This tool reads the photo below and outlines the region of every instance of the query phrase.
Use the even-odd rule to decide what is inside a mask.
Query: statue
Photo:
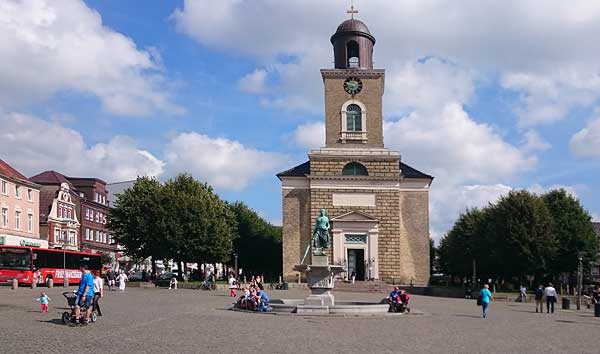
[[[330,246],[329,230],[330,226],[329,219],[325,209],[321,209],[320,214],[317,218],[315,224],[312,237],[313,255],[324,255],[323,249],[328,249]]]

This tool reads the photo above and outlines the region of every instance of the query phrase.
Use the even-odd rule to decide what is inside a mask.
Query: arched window
[[[354,104],[350,104],[346,109],[347,131],[352,132],[362,131],[362,113],[361,109],[358,105]]]
[[[365,166],[359,163],[355,162],[350,162],[343,167],[342,174],[344,176],[368,176],[368,172]]]
[[[349,41],[346,46],[346,49],[348,61],[348,68],[358,68],[360,63],[359,56],[359,46],[357,42],[355,41]]]

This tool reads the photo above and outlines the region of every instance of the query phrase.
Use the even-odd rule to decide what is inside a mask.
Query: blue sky
[[[308,150],[323,145],[323,90],[319,69],[332,67],[332,50],[328,38],[346,17],[347,0],[272,1],[144,1],[90,0],[22,1],[8,0],[0,4],[0,67],[0,156],[29,176],[50,168],[69,175],[97,176],[111,182],[134,178],[138,175],[156,175],[163,180],[184,171],[211,183],[224,198],[244,201],[276,224],[281,220],[280,185],[274,174],[305,161]],[[596,219],[600,214],[600,193],[597,187],[600,176],[600,46],[596,43],[600,30],[600,6],[588,1],[547,1],[541,8],[536,1],[509,1],[500,6],[474,1],[372,1],[356,1],[362,19],[376,38],[375,66],[387,69],[384,103],[386,145],[401,152],[404,163],[436,176],[431,192],[431,227],[433,236],[439,239],[465,207],[482,206],[514,188],[527,188],[537,193],[560,186],[575,194]]]

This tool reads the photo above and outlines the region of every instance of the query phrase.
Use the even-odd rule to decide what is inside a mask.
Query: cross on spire
[[[349,15],[350,14],[352,19],[354,19],[354,15],[357,14],[358,14],[358,10],[356,10],[353,3],[355,2],[352,0],[350,9],[346,11]]]

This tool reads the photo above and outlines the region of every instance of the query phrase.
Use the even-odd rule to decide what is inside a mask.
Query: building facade
[[[80,229],[81,225],[77,213],[79,198],[74,187],[63,174],[53,171],[46,171],[30,178],[33,181],[41,186],[40,195],[40,237],[48,242],[49,247],[70,250],[80,250]]]
[[[107,219],[109,208],[107,184],[103,180],[95,178],[86,178],[66,177],[76,189],[79,197],[78,213],[78,217],[81,222],[80,237],[80,246],[81,250],[89,250],[95,253],[100,252],[110,254],[114,260],[116,257],[117,246],[113,241],[112,236],[107,227]]]
[[[312,223],[322,207],[328,211],[331,222],[332,247],[327,250],[331,263],[346,265],[348,275],[355,271],[357,280],[374,279],[397,283],[427,284],[429,280],[429,188],[434,178],[403,163],[400,153],[385,148],[383,137],[382,99],[384,91],[385,70],[373,69],[373,49],[375,40],[364,23],[354,18],[341,24],[331,38],[334,51],[335,68],[321,70],[324,85],[326,128],[325,146],[308,154],[309,161],[277,175],[282,184],[283,214],[283,276],[289,280],[297,278],[292,266],[299,263],[311,239]]]
[[[40,240],[39,229],[39,208],[40,186],[32,182],[4,161],[0,159],[0,245],[14,245],[40,247],[47,248],[49,244],[44,240]]]

